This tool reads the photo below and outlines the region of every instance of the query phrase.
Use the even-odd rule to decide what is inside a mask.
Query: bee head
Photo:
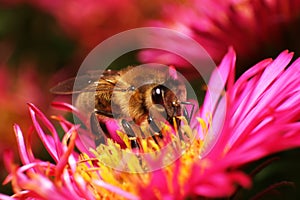
[[[152,89],[151,96],[153,104],[154,104],[158,107],[157,111],[162,112],[160,113],[165,112],[166,118],[172,125],[173,123],[173,117],[180,116],[181,116],[181,106],[180,101],[174,92],[165,86],[163,85],[158,85]]]

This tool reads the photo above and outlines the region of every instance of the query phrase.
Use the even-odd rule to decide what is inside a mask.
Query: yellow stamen
[[[80,158],[77,168],[78,173],[81,174],[85,181],[90,184],[88,188],[93,191],[98,198],[113,199],[122,199],[122,197],[104,188],[95,185],[93,180],[100,180],[117,187],[134,195],[139,195],[139,187],[147,187],[150,183],[152,175],[149,171],[150,167],[148,161],[140,154],[135,154],[130,151],[130,140],[126,134],[120,132],[116,133],[122,138],[128,149],[121,149],[120,145],[108,138],[107,144],[101,144],[95,149],[90,150],[94,153],[98,162],[84,154]],[[172,133],[173,129],[165,124],[161,125],[163,138],[155,137],[159,141],[159,145],[154,141],[152,137],[144,138],[137,138],[142,149],[141,153],[149,153],[150,157],[147,159],[153,159],[153,162],[160,162],[164,168],[161,169],[166,179],[168,189],[171,193],[175,193],[173,186],[172,188],[175,166],[179,167],[178,174],[175,175],[179,185],[182,186],[179,193],[183,194],[183,189],[191,175],[192,168],[196,163],[200,164],[202,170],[198,173],[203,173],[206,168],[210,165],[209,161],[200,159],[201,152],[204,147],[204,138],[194,137],[198,135],[197,130],[192,130],[185,118],[183,117],[179,119],[183,122],[180,127],[183,135],[183,139],[177,134]],[[211,128],[211,115],[207,114],[208,122],[207,124],[203,118],[197,118],[205,136]],[[176,161],[176,165],[168,163],[179,152],[183,152],[182,156]],[[155,189],[152,191],[157,198],[163,197],[159,190]],[[163,157],[159,157],[159,152],[162,147],[162,143],[165,151]],[[109,166],[120,167],[123,171],[116,170]],[[144,172],[142,173],[127,173],[129,172]],[[170,141],[165,145],[164,141]],[[201,162],[194,162],[197,160]]]

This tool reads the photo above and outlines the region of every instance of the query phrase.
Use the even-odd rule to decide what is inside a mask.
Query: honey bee
[[[105,138],[110,136],[107,125],[107,121],[117,120],[120,125],[131,141],[131,148],[141,148],[136,137],[148,137],[150,132],[150,137],[163,137],[161,134],[161,122],[169,123],[175,129],[179,130],[181,121],[179,117],[184,116],[189,121],[193,111],[188,115],[186,108],[182,105],[191,105],[194,107],[191,103],[186,101],[187,97],[187,91],[184,83],[177,74],[176,70],[172,67],[156,67],[130,66],[119,71],[105,70],[99,77],[99,73],[88,72],[86,75],[64,81],[52,88],[51,92],[55,94],[78,94],[74,106],[83,111],[89,110],[90,120],[90,128],[95,136],[96,146],[101,143],[105,143]],[[77,87],[73,86],[76,79]]]

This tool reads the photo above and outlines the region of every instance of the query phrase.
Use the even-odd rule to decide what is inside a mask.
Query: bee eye
[[[165,87],[161,85],[158,86],[152,89],[152,100],[154,104],[158,104],[163,105],[163,98],[165,90]]]

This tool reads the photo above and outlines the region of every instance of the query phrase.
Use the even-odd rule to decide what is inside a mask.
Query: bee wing
[[[83,75],[83,76],[71,78],[59,83],[55,86],[50,89],[50,92],[54,94],[63,95],[68,95],[81,92],[87,87],[94,84],[95,85],[96,80],[94,80],[88,75]],[[76,81],[80,87],[76,87],[76,90],[74,87],[75,79]],[[96,88],[97,87],[95,87],[94,92]]]
[[[103,84],[105,81],[109,83],[114,85],[115,83],[114,77],[119,74],[117,73],[119,72],[110,70],[103,71],[97,70],[93,70],[95,71],[88,71],[87,74],[78,77],[74,77],[66,80],[59,83],[55,86],[50,89],[50,92],[54,94],[61,95],[67,95],[79,93],[84,92],[93,92],[101,90],[101,89],[106,90],[111,90],[111,88],[99,87],[98,86],[99,84]],[[74,88],[74,84],[76,80],[76,88]]]

